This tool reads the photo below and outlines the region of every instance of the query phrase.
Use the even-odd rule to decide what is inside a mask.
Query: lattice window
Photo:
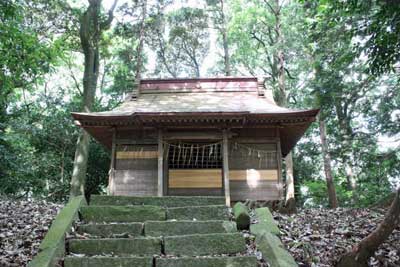
[[[230,147],[229,155],[231,160],[230,163],[230,167],[241,168],[271,169],[278,169],[277,160],[277,153],[275,144],[245,144],[233,143]]]
[[[170,169],[207,169],[222,168],[222,144],[220,143],[209,144],[189,143],[166,143],[166,148],[168,159],[168,164]]]

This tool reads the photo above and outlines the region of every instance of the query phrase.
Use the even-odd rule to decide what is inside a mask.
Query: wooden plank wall
[[[169,169],[169,188],[222,188],[222,173],[221,169]]]
[[[114,195],[147,196],[153,196],[157,195],[158,161],[158,148],[157,144],[156,133],[144,130],[138,131],[128,130],[130,131],[117,131],[117,139],[115,163],[115,174],[113,182],[114,190]]]
[[[168,186],[168,195],[195,195],[199,196],[204,195],[222,195],[222,169],[169,169]]]
[[[245,144],[245,147],[248,147],[264,151],[270,151],[270,156],[274,155],[274,158],[266,160],[261,158],[242,147],[236,145],[232,142],[230,143],[229,158],[229,165],[230,169],[229,173],[230,179],[230,185],[231,201],[237,201],[249,199],[260,200],[275,200],[279,199],[280,193],[278,181],[278,166],[276,158],[276,154],[277,148],[276,143],[252,144]]]

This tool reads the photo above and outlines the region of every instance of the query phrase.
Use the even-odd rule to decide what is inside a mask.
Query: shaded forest
[[[123,101],[126,93],[131,92],[139,78],[201,77],[218,76],[251,76],[264,77],[268,88],[273,91],[275,100],[279,105],[295,108],[321,108],[318,119],[298,144],[292,155],[295,199],[298,207],[367,207],[388,196],[400,184],[400,100],[399,77],[400,41],[400,7],[396,1],[384,0],[352,1],[218,0],[184,1],[161,0],[109,1],[94,0],[84,1],[22,1],[4,0],[0,5],[0,194],[20,198],[33,197],[61,201],[67,199],[71,191],[88,194],[105,192],[108,179],[109,163],[109,152],[74,126],[70,111],[108,111]],[[87,155],[87,167],[74,172],[74,160],[77,149],[87,146],[82,155]],[[85,188],[76,188],[71,180],[86,179]]]

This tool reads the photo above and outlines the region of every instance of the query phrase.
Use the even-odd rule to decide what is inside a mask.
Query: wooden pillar
[[[157,189],[158,187],[157,194],[159,197],[163,196],[163,175],[164,167],[163,169],[164,153],[163,138],[162,131],[160,128],[158,131],[158,184]]]
[[[276,156],[278,171],[278,176],[279,194],[279,198],[282,198],[283,196],[283,190],[282,171],[282,153],[281,149],[280,132],[278,127],[277,130],[277,141],[278,139],[276,146],[277,144],[277,151]]]
[[[225,130],[223,132],[223,171],[224,185],[226,204],[228,206],[230,206],[230,192],[229,175],[229,171],[228,152],[228,132],[229,131]]]
[[[109,175],[108,189],[107,191],[108,195],[113,195],[114,193],[114,183],[115,165],[116,147],[116,128],[113,128],[112,141],[111,157]]]

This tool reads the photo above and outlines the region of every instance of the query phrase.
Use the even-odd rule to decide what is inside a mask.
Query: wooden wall
[[[113,181],[113,194],[118,195],[147,196],[152,196],[157,195],[157,187],[158,153],[158,149],[155,131],[143,130],[140,131],[126,130],[124,131],[117,131],[115,163],[115,169]]]
[[[217,196],[218,195],[222,195],[222,190],[223,186],[222,179],[222,169],[212,169],[170,169],[168,177],[168,195],[190,195],[194,196],[209,195]]]
[[[232,201],[251,199],[258,200],[276,200],[281,197],[280,178],[279,148],[278,150],[279,139],[275,128],[265,129],[235,129],[231,131],[232,135],[229,141],[229,186]],[[115,169],[112,181],[113,195],[143,195],[156,196],[158,187],[158,155],[157,134],[156,130],[118,130],[116,136]],[[163,188],[164,194],[188,196],[201,195],[219,196],[224,194],[223,177],[222,168],[189,169],[168,169],[168,158],[164,156],[164,184]],[[260,157],[256,154],[250,154],[246,147],[270,153],[268,157]]]
[[[277,147],[276,143],[253,144],[236,144],[231,141],[229,152],[229,168],[230,188],[231,200],[236,201],[249,199],[258,200],[276,200],[280,198],[279,182],[278,184],[279,174],[277,158]],[[258,154],[257,150],[262,152]],[[268,153],[263,153],[264,151],[268,151]]]

